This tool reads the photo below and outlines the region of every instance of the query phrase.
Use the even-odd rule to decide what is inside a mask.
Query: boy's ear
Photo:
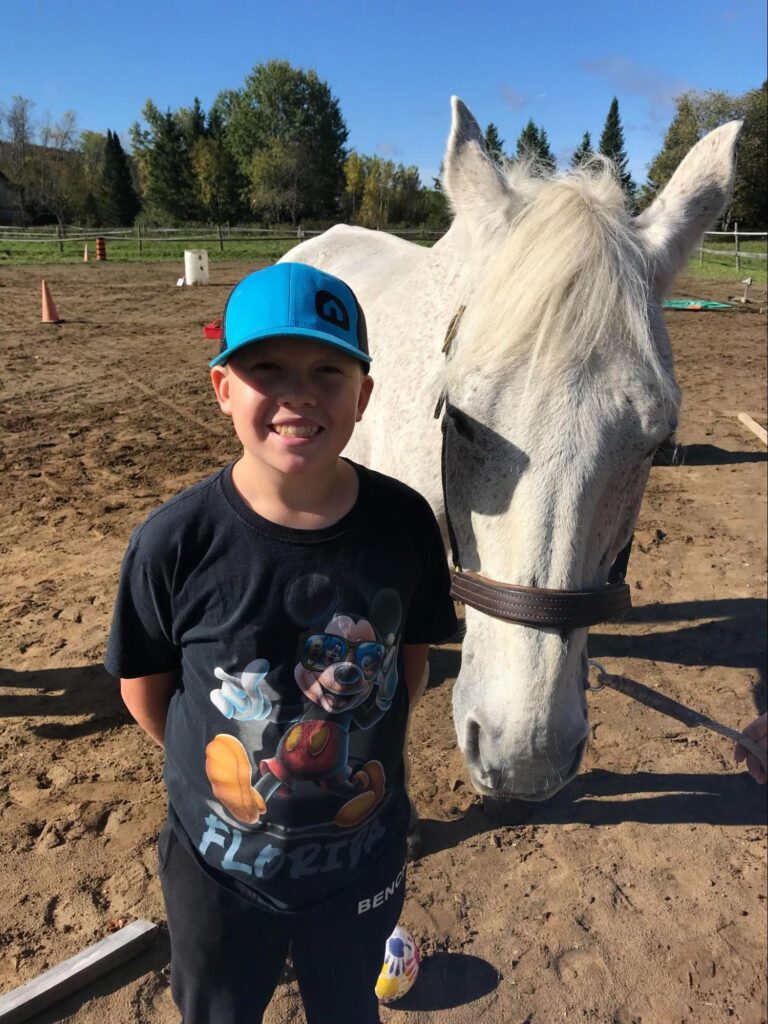
[[[374,384],[372,377],[368,374],[364,375],[358,399],[356,421],[358,423],[361,419],[370,399]]]
[[[226,415],[231,416],[231,412],[229,388],[229,372],[227,367],[219,365],[211,368],[210,372],[211,380],[217,400],[222,412]]]

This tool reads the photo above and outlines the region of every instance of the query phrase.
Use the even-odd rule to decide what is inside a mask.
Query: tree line
[[[544,173],[554,172],[557,168],[557,161],[551,149],[547,133],[543,126],[538,126],[530,118],[517,139],[513,156],[504,153],[504,143],[495,124],[489,123],[485,133],[485,141],[488,151],[500,165],[517,160],[529,160]],[[617,176],[631,208],[636,205],[638,189],[628,170],[629,159],[626,152],[623,128],[620,117],[618,99],[614,97],[610,105],[600,139],[597,152],[612,161],[616,169]],[[590,132],[586,130],[579,145],[575,150],[570,161],[571,168],[587,165],[594,155]]]
[[[245,221],[321,225],[340,219],[375,228],[415,225],[444,229],[451,218],[438,178],[424,186],[417,168],[347,148],[348,130],[337,99],[314,71],[297,69],[284,60],[256,65],[239,89],[221,91],[207,111],[196,97],[190,106],[162,112],[150,98],[130,131],[130,153],[126,153],[116,132],[77,131],[75,114],[67,110],[58,122],[33,123],[33,101],[14,95],[8,108],[0,108],[0,211],[11,195],[17,219],[26,224],[54,220],[91,226],[129,226],[138,218],[146,224],[236,223]],[[631,210],[643,209],[663,187],[689,148],[710,129],[737,116],[744,119],[734,199],[728,216],[746,227],[766,227],[766,85],[739,96],[716,92],[688,92],[677,98],[675,117],[641,187],[632,180],[617,97],[612,100],[595,151],[590,131],[586,131],[570,160],[571,167],[587,165],[596,152],[611,159]],[[529,119],[509,154],[496,124],[489,123],[485,132],[486,148],[499,165],[526,159],[544,174],[558,169],[545,128]]]

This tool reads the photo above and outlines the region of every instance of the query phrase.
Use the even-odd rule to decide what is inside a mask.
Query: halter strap
[[[568,629],[583,628],[625,615],[631,609],[631,592],[624,580],[632,545],[632,537],[617,556],[611,568],[607,583],[600,587],[571,591],[530,587],[496,581],[475,572],[462,570],[457,535],[451,518],[447,486],[447,418],[452,408],[446,388],[440,395],[434,411],[434,418],[442,417],[441,474],[446,525],[455,568],[451,577],[451,594],[457,600],[490,616],[505,621],[537,627]],[[447,329],[442,351],[447,355],[466,307],[462,305],[452,318]]]
[[[452,573],[451,593],[454,598],[492,617],[519,624],[570,630],[590,626],[625,615],[631,607],[631,597],[628,585],[622,580],[606,584],[601,587],[572,591],[527,587],[495,581],[472,572],[458,570]]]

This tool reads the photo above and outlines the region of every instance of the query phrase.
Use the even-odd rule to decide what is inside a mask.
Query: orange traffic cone
[[[42,299],[42,304],[41,323],[60,323],[61,321],[55,303],[45,280],[43,278],[41,287]]]
[[[86,243],[84,248],[83,261],[84,262],[89,262],[89,255],[88,244]]]

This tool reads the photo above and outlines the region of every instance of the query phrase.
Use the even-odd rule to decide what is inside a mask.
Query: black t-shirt
[[[406,831],[408,816],[401,755],[409,706],[403,668],[403,644],[441,643],[456,630],[445,553],[433,513],[422,496],[397,481],[356,465],[360,491],[353,509],[336,524],[319,530],[298,530],[273,523],[256,514],[236,492],[231,465],[163,504],[133,533],[124,559],[106,660],[109,672],[126,679],[176,670],[179,682],[170,703],[165,736],[165,777],[172,823],[182,841],[220,882],[267,908],[291,912],[316,904],[356,881]]]

